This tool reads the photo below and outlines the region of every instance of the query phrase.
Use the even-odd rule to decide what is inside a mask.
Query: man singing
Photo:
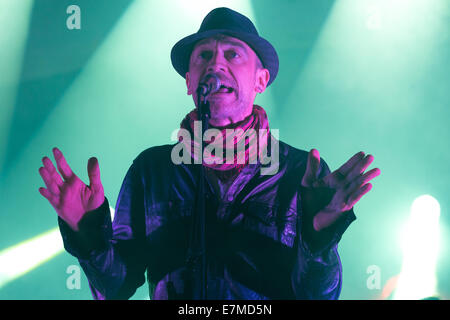
[[[178,41],[172,49],[171,58],[174,68],[186,81],[188,95],[192,95],[196,107],[182,119],[180,131],[191,134],[192,139],[181,138],[177,144],[149,147],[136,157],[126,174],[117,200],[113,223],[110,217],[109,205],[102,186],[98,161],[94,156],[88,162],[89,187],[73,173],[59,149],[53,148],[56,167],[48,157],[43,158],[44,166],[38,169],[47,187],[38,189],[55,209],[66,250],[77,258],[87,276],[94,299],[129,299],[144,282],[146,272],[151,299],[195,299],[192,274],[187,262],[193,217],[195,213],[200,167],[205,167],[205,185],[204,196],[206,223],[206,299],[338,299],[342,285],[342,270],[336,246],[354,217],[353,206],[373,187],[369,181],[380,174],[379,168],[366,171],[374,157],[359,151],[338,169],[332,173],[315,148],[308,152],[297,149],[277,139],[271,133],[268,119],[263,107],[254,104],[256,95],[263,92],[275,80],[278,70],[278,56],[273,46],[259,35],[253,24],[247,17],[227,8],[216,8],[206,16],[197,32]],[[214,155],[214,161],[199,160],[194,137],[200,134],[194,127],[199,119],[197,88],[206,75],[213,75],[221,85],[208,96],[210,112],[209,126],[222,138],[224,149]],[[264,174],[261,150],[268,150],[271,158],[277,161],[276,170]],[[267,139],[246,139],[249,130],[268,132]],[[190,161],[173,161],[174,147],[179,149]],[[244,146],[244,158],[238,156],[237,145]],[[230,130],[239,133],[227,144]],[[225,159],[220,156],[231,153],[232,157]],[[205,139],[206,144],[213,143],[212,139]]]

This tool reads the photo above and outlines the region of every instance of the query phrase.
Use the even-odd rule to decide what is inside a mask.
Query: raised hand
[[[86,212],[91,211],[101,206],[104,200],[104,190],[100,178],[100,171],[98,161],[95,157],[89,158],[87,168],[90,183],[89,187],[75,175],[66,161],[61,151],[57,148],[53,148],[53,152],[55,159],[58,171],[55,168],[51,160],[45,156],[42,160],[44,167],[39,167],[39,172],[47,188],[39,187],[39,192],[47,199],[54,208],[59,216],[75,231],[79,231],[78,224]]]
[[[364,195],[372,189],[372,184],[368,182],[377,176],[382,172],[377,168],[373,169],[365,173],[365,171],[374,159],[372,155],[365,156],[364,152],[357,153],[338,169],[321,179],[318,179],[320,164],[320,157],[319,153],[316,149],[312,149],[309,154],[306,171],[302,181],[302,186],[317,189],[324,188],[333,190],[334,192],[330,202],[319,212],[315,215],[313,221],[314,229],[318,231],[329,226],[335,222],[343,212],[350,210]]]

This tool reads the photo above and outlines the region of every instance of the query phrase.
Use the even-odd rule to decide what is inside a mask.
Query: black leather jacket
[[[318,238],[309,237],[311,221],[302,208],[302,198],[308,190],[299,186],[305,171],[308,153],[279,141],[279,171],[273,175],[260,175],[260,163],[246,165],[233,183],[224,198],[218,197],[209,183],[206,183],[207,243],[208,279],[206,296],[210,299],[338,299],[342,284],[342,269],[337,250],[337,244],[346,228],[356,218],[352,210],[347,212],[331,227],[321,232],[320,241],[312,240]],[[151,299],[192,299],[186,272],[186,258],[199,166],[186,164],[175,165],[171,160],[172,144],[148,148],[135,158],[125,177],[117,201],[113,223],[111,223],[108,199],[97,209],[86,214],[79,224],[80,232],[74,232],[62,219],[58,220],[65,247],[68,252],[77,257],[87,277],[95,299],[127,299],[132,296],[137,288],[145,283],[145,270],[147,274]],[[321,160],[321,178],[330,172],[325,162]]]

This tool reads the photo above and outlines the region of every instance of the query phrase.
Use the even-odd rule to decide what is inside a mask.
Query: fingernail
[[[56,148],[53,148],[53,153],[54,151],[55,156],[59,157],[61,155],[60,151]]]

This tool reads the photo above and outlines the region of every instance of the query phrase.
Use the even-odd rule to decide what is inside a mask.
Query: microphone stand
[[[198,118],[202,121],[201,140],[202,147],[200,156],[201,160],[198,184],[197,188],[196,209],[193,215],[190,238],[188,256],[187,260],[193,282],[193,300],[206,300],[207,296],[206,292],[207,286],[206,244],[205,237],[206,214],[205,213],[205,168],[203,164],[203,154],[204,144],[203,137],[205,132],[208,128],[210,115],[209,102],[207,99],[209,92],[204,92],[199,88],[197,91]]]

